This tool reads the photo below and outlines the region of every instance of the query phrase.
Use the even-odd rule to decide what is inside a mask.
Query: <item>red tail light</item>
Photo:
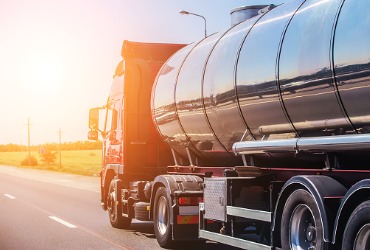
[[[186,206],[193,205],[197,205],[201,202],[203,202],[203,197],[179,197],[178,200],[178,204],[181,205]]]

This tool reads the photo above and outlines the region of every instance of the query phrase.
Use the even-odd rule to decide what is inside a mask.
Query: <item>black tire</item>
[[[345,250],[353,249],[357,250],[361,249],[370,249],[370,201],[365,201],[358,206],[352,213],[346,225],[343,237],[342,244],[342,249]]]
[[[142,221],[150,221],[149,216],[149,212],[147,208],[149,205],[150,207],[150,203],[144,202],[137,202],[139,203],[135,203],[135,219]]]
[[[311,194],[307,191],[302,189],[297,189],[288,197],[283,211],[281,223],[281,239],[282,249],[309,249],[309,248],[322,250],[327,249],[328,245],[323,239],[323,230],[321,222],[321,218],[319,210]]]
[[[170,248],[174,246],[174,242],[172,239],[172,228],[170,224],[170,206],[165,187],[159,187],[155,195],[154,206],[154,211],[153,218],[155,235],[158,242],[161,247],[166,248]]]
[[[109,219],[111,224],[114,228],[125,229],[129,228],[129,227],[131,223],[131,218],[126,217],[122,216],[122,210],[121,203],[118,198],[117,196],[119,196],[119,192],[116,192],[115,187],[114,180],[112,180],[109,187],[109,190],[107,194],[107,208],[109,216]]]

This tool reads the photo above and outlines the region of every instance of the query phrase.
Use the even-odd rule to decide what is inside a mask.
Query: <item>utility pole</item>
[[[59,134],[59,168],[61,168],[61,137],[62,131],[60,127]]]
[[[28,125],[27,123],[28,129],[28,166],[32,165],[31,164],[31,160],[30,145],[30,119],[28,116]]]

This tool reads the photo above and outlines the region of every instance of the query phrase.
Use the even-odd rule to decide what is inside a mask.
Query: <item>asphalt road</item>
[[[152,222],[141,222],[134,220],[129,230],[113,229],[109,223],[107,212],[103,211],[100,206],[99,177],[88,177],[45,171],[25,169],[4,166],[0,166],[0,249],[92,249],[161,249],[156,241]],[[201,250],[233,249],[217,243],[209,242],[201,246]],[[189,242],[182,247],[196,249]]]

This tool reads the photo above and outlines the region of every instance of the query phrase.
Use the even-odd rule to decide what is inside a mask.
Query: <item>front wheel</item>
[[[327,249],[327,244],[323,238],[323,231],[320,213],[318,208],[311,194],[305,190],[301,189],[298,189],[291,194],[287,200],[283,211],[281,225],[281,237],[282,249],[302,250],[304,249],[308,250],[315,249]]]
[[[157,240],[160,246],[166,248],[170,248],[174,245],[174,241],[172,239],[172,229],[170,223],[170,206],[165,187],[160,187],[157,191],[155,196],[154,205],[154,212],[153,216],[154,222],[154,229]]]
[[[115,182],[113,179],[110,184],[109,189],[107,196],[107,208],[111,225],[115,228],[125,229],[129,228],[129,227],[131,223],[131,218],[125,217],[122,214],[122,208],[121,204],[118,199],[119,195],[118,191],[115,186]]]
[[[370,201],[365,201],[358,206],[353,212],[350,217],[346,225],[342,242],[342,249],[347,250],[352,249],[350,250],[370,249]]]

